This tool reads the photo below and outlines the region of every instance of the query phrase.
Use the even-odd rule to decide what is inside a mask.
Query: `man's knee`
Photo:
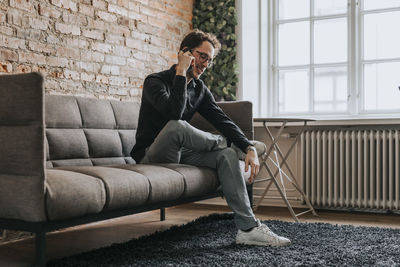
[[[182,131],[188,127],[188,123],[186,121],[182,120],[171,120],[164,126],[164,130],[171,131],[171,132]]]
[[[235,163],[235,164],[239,162],[238,156],[236,152],[233,148],[228,147],[228,148],[223,149],[218,153],[217,160],[218,164],[227,163]]]

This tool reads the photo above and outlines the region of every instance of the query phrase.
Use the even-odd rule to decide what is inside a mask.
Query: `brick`
[[[82,30],[82,35],[89,38],[99,40],[104,40],[104,35],[103,31],[98,30],[94,30],[91,29],[87,30]]]
[[[105,53],[110,53],[112,51],[112,47],[111,45],[97,42],[91,44],[91,47],[93,50]]]
[[[165,47],[166,45],[166,40],[161,38],[155,37],[157,36],[152,36],[150,39],[150,43],[156,45],[156,46]]]
[[[120,6],[121,6],[128,9],[130,5],[131,1],[132,2],[134,1],[126,0],[117,0],[117,5]]]
[[[18,65],[15,71],[17,73],[28,73],[32,72],[32,70],[30,66],[26,65]]]
[[[72,14],[68,11],[64,11],[62,15],[63,22],[67,24],[69,24],[81,26],[87,26],[88,24],[87,17],[79,14]]]
[[[131,49],[128,48],[123,46],[114,46],[113,49],[113,55],[125,57],[130,57],[131,53]]]
[[[18,61],[18,53],[8,49],[4,48],[0,48],[0,60],[9,61]]]
[[[66,34],[70,34],[78,36],[81,35],[81,31],[79,26],[75,25],[70,25],[62,23],[56,23],[55,26],[56,30],[62,33]]]
[[[109,64],[116,65],[126,65],[126,59],[125,57],[115,56],[114,56],[109,55],[105,57],[105,62]]]
[[[130,38],[126,38],[126,43],[125,43],[127,47],[134,48],[140,50],[144,50],[146,45],[147,44],[143,41],[135,39]]]
[[[82,74],[81,72],[80,79],[83,81],[91,82],[95,81],[96,76],[94,74],[90,74],[83,72]]]
[[[25,10],[25,11],[32,12],[30,13],[35,12],[33,2],[35,1],[18,0],[9,0],[9,5],[12,7]]]
[[[95,19],[88,18],[88,28],[91,28],[106,31],[108,30],[108,23],[104,22],[103,20]]]
[[[77,5],[78,4],[70,0],[51,0],[51,3],[56,6],[66,9],[73,12],[77,12],[78,10]]]
[[[121,26],[117,24],[110,24],[108,30],[108,32],[111,32],[115,34],[120,34],[122,36],[130,36],[131,32],[132,31],[128,28],[123,26]]]
[[[79,6],[79,12],[85,15],[93,18],[95,13],[95,8],[92,6],[80,3]]]
[[[118,75],[120,74],[120,68],[117,66],[107,65],[103,65],[100,72],[103,74],[107,74]]]
[[[63,57],[70,58],[78,60],[80,59],[80,50],[76,48],[64,47],[58,47],[56,53],[57,56],[61,56]]]
[[[129,1],[128,8],[129,10],[134,11],[139,13],[140,11],[139,7],[139,3],[135,1]]]
[[[108,6],[108,10],[109,12],[119,14],[119,15],[127,17],[128,15],[128,10],[122,7],[115,5],[109,4]]]
[[[19,54],[19,62],[27,62],[44,65],[45,63],[46,65],[46,57],[43,55],[35,53],[30,52],[20,51]]]
[[[29,17],[29,23],[30,27],[31,27],[35,29],[42,30],[47,30],[49,28],[49,24],[47,20],[42,18],[40,19]]]
[[[99,83],[105,84],[109,84],[109,78],[107,76],[101,75],[97,75],[96,78],[96,82]]]
[[[98,73],[100,69],[100,65],[97,63],[81,62],[79,64],[81,69],[88,72]]]
[[[39,15],[44,16],[49,18],[53,18],[58,19],[61,15],[62,13],[56,8],[52,6],[47,6],[43,4],[39,4],[38,7],[38,11]]]
[[[80,80],[80,73],[72,70],[66,69],[64,71],[64,77],[68,79],[76,80]]]
[[[142,4],[139,8],[141,14],[147,15],[150,16],[154,16],[156,12],[154,9],[150,9],[144,5],[142,2]]]
[[[22,11],[15,9],[10,9],[7,14],[7,22],[10,24],[19,26],[23,26],[28,24],[28,19],[24,14]]]
[[[117,16],[113,14],[111,14],[107,12],[102,11],[98,11],[97,14],[99,18],[105,20],[103,21],[112,22],[117,22]]]
[[[50,44],[59,44],[61,42],[59,38],[57,37],[59,36],[53,35],[49,33],[49,34],[46,39],[46,42]]]
[[[93,0],[92,4],[94,8],[99,9],[106,10],[107,8],[107,3],[105,1],[101,0]]]
[[[1,62],[0,60],[0,72],[9,73],[13,72],[12,65],[10,62]]]
[[[5,13],[1,12],[0,13],[0,23],[4,23],[6,21],[6,17]]]
[[[126,39],[122,36],[117,34],[111,34],[107,33],[106,35],[105,33],[105,41],[108,43],[112,44],[123,45],[125,40]]]
[[[111,88],[110,88],[109,91],[110,94],[114,95],[123,96],[127,96],[129,93],[128,89]]]
[[[14,33],[14,32],[13,28],[5,26],[0,26],[0,33],[4,35],[12,36]]]
[[[137,27],[137,22],[138,21],[142,22],[147,23],[148,19],[148,16],[135,11],[129,11],[128,14],[128,18],[132,20],[138,20],[135,22],[135,27]]]
[[[111,85],[126,86],[129,84],[129,78],[120,77],[118,76],[112,76],[110,77],[109,78],[109,82]]]
[[[143,61],[147,61],[148,57],[148,53],[145,53],[140,51],[136,51],[133,53],[133,57],[139,60]]]
[[[55,50],[53,46],[46,44],[41,43],[33,41],[29,41],[28,44],[29,49],[36,52],[48,53],[49,54],[54,54]]]
[[[134,68],[143,69],[145,68],[145,63],[139,60],[132,58],[128,58],[127,61],[127,66],[130,67]]]
[[[46,64],[50,65],[48,66],[61,67],[67,67],[69,66],[69,62],[68,59],[64,58],[56,57],[52,56],[48,56],[46,59]]]
[[[166,23],[165,21],[154,17],[150,17],[149,15],[148,19],[148,23],[153,26],[157,27],[161,29],[165,29],[167,24]]]
[[[93,62],[104,62],[104,54],[100,53],[101,52],[86,51],[82,51],[81,54],[81,59],[82,61]]]

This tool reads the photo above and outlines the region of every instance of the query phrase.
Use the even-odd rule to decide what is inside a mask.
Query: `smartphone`
[[[185,48],[181,50],[185,53],[190,50],[188,47],[185,47]],[[192,64],[187,70],[187,72],[192,72],[192,68],[193,70],[192,66]]]

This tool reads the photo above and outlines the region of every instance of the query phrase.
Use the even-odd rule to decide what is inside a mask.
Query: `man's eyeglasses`
[[[207,68],[209,68],[213,66],[213,62],[214,63],[212,58],[211,58],[205,53],[195,50],[193,51],[196,52],[200,55],[200,59],[201,63],[203,63],[207,61],[208,62],[207,64]]]

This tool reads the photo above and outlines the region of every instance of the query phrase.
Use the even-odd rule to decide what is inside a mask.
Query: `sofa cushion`
[[[46,128],[82,128],[82,121],[79,108],[75,97],[71,96],[59,95],[46,95],[45,110]]]
[[[114,113],[110,103],[108,100],[101,100],[93,98],[87,98],[77,97],[78,105],[80,109],[83,123],[83,128],[109,129],[116,129],[116,123]]]
[[[122,146],[122,148],[124,156],[130,156],[130,153],[132,149],[136,142],[135,137],[136,134],[136,130],[118,130],[119,135],[121,140]]]
[[[112,106],[114,113],[118,129],[137,129],[140,106],[140,103],[136,102],[124,102],[111,100],[110,102]]]
[[[89,154],[91,158],[110,157],[123,157],[122,149],[122,145],[120,137],[117,130],[105,129],[85,129],[84,131],[87,139],[89,150]]]
[[[133,171],[121,169],[97,166],[91,167],[84,167],[77,166],[73,167],[65,167],[60,169],[72,171],[96,177],[102,180],[104,184],[106,192],[106,202],[105,209],[111,209],[133,207],[143,204],[148,200],[150,188],[149,187],[149,183],[147,177],[139,173]]]
[[[93,158],[91,159],[93,166],[114,165],[117,165],[126,164],[126,161],[124,157],[108,157],[106,158]]]
[[[149,201],[151,203],[174,200],[179,198],[184,192],[185,183],[183,176],[179,173],[173,170],[161,166],[146,164],[136,164],[132,165],[111,166],[113,167],[126,169],[137,172],[147,177],[149,181],[150,186],[150,190]]]
[[[48,220],[59,220],[78,217],[101,212],[106,202],[106,195],[104,185],[102,181],[99,178],[79,173],[68,171],[53,169],[48,169],[46,172],[46,201]]]
[[[89,150],[87,142],[86,137],[82,129],[46,129],[46,134],[49,146],[49,160],[60,159],[87,158],[89,157]]]
[[[179,164],[160,164],[160,166],[173,170],[181,174],[184,178],[185,185],[185,189],[182,197],[190,197],[197,196],[205,194],[216,191],[217,187],[219,186],[219,182],[216,173],[214,169],[203,167],[197,167],[189,165]]]
[[[89,159],[66,159],[64,160],[52,160],[51,162],[53,167],[74,166],[93,166],[93,164],[91,160]]]

